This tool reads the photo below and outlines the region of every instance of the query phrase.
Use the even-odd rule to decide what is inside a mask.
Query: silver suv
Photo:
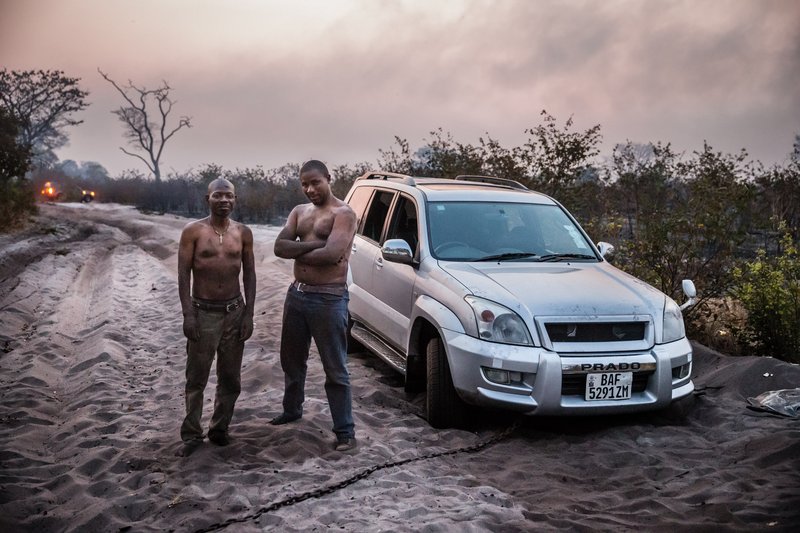
[[[685,335],[681,307],[660,291],[612,266],[602,257],[613,248],[605,242],[596,246],[561,204],[514,181],[482,176],[460,176],[455,179],[420,178],[374,171],[357,179],[346,198],[359,219],[350,262],[350,334],[355,346],[361,344],[405,376],[407,391],[425,391],[427,421],[437,428],[464,424],[469,404],[500,407],[532,415],[605,414],[661,409],[692,392],[692,349]],[[691,306],[696,292],[688,279],[683,286]]]

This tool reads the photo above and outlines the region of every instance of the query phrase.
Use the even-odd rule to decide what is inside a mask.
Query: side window
[[[360,227],[364,216],[365,211],[371,195],[374,189],[370,187],[359,187],[354,190],[352,195],[348,201],[348,205],[353,209],[357,219],[356,228]]]
[[[395,193],[388,191],[379,191],[378,190],[373,197],[365,218],[363,228],[360,234],[367,238],[380,243],[380,238],[389,209]]]
[[[405,196],[401,196],[396,205],[392,222],[387,235],[387,239],[403,239],[410,245],[411,249],[415,251],[418,243],[418,234],[417,211],[416,206],[412,199]]]

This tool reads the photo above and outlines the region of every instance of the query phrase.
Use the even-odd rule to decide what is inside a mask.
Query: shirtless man
[[[301,419],[303,410],[304,390],[310,344],[312,337],[317,346],[326,376],[325,388],[333,420],[334,448],[339,451],[350,451],[356,448],[351,402],[351,389],[346,362],[347,328],[348,319],[347,304],[349,300],[346,284],[349,258],[356,225],[356,216],[347,204],[334,196],[330,189],[330,175],[326,166],[320,161],[310,160],[300,168],[300,181],[303,191],[312,203],[297,206],[293,209],[275,242],[274,251],[278,257],[294,259],[294,281],[289,288],[284,306],[280,353],[281,365],[285,375],[285,386],[282,414],[271,420],[271,424],[278,425]]]
[[[249,227],[229,219],[235,204],[236,196],[233,184],[224,178],[218,178],[209,184],[206,199],[210,212],[210,217],[189,223],[181,234],[178,258],[178,279],[179,295],[183,312],[183,331],[187,339],[186,385],[185,390],[186,415],[180,430],[183,445],[177,455],[188,456],[204,441],[201,423],[204,392],[214,357],[218,356],[216,368],[217,384],[213,413],[208,433],[209,441],[221,446],[229,444],[228,429],[236,400],[240,392],[240,376],[244,342],[252,335],[256,282],[253,247],[253,236]],[[239,271],[243,271],[244,299],[240,292]]]

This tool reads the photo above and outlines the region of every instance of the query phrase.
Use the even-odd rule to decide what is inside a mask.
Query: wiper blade
[[[566,259],[597,259],[596,256],[592,255],[576,253],[560,253],[558,254],[550,254],[544,255],[539,258],[539,261],[560,261]]]
[[[538,255],[534,253],[530,252],[509,252],[511,253],[506,253],[490,255],[479,258],[473,261],[495,261],[510,260],[526,258],[533,257],[538,257]]]

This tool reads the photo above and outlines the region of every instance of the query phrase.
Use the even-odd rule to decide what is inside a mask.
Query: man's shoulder
[[[341,215],[350,218],[355,218],[355,213],[353,209],[347,203],[340,200],[341,204],[334,207],[333,211],[337,216]]]
[[[189,222],[184,226],[183,231],[184,234],[188,234],[197,232],[201,231],[208,226],[207,218],[195,220]]]
[[[303,203],[295,206],[291,211],[289,216],[291,217],[293,216],[299,218],[308,215],[309,213],[313,214],[314,209],[314,205],[310,203]]]
[[[236,227],[240,232],[244,234],[250,235],[252,234],[252,230],[245,224],[241,222],[231,220],[230,223]]]
[[[355,213],[352,209],[349,204],[342,200],[337,199],[337,203],[333,206],[333,210],[337,213]]]

